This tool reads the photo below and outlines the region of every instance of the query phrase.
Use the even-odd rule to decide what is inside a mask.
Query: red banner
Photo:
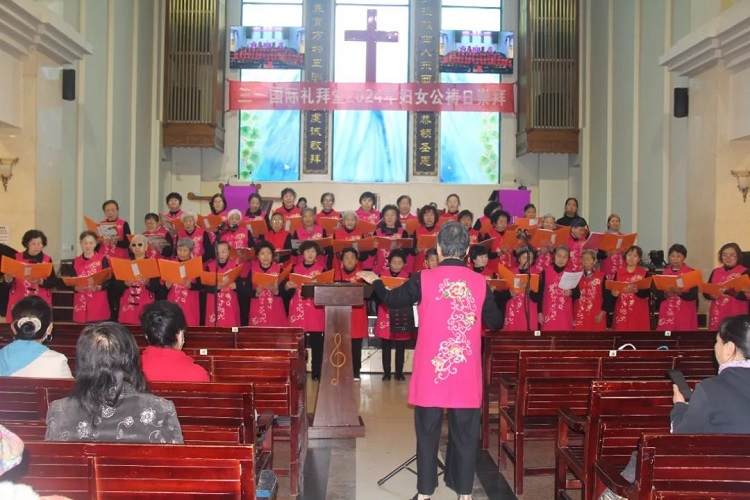
[[[384,110],[417,112],[424,111],[467,111],[515,113],[514,84],[503,83],[499,84],[389,83],[316,83],[308,82],[274,83],[229,81],[229,110],[315,110],[324,111],[347,110]]]

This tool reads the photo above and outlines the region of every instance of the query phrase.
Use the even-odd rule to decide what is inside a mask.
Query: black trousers
[[[362,340],[364,340],[360,338],[358,339],[351,339],[352,362],[353,372],[353,377],[360,377],[361,365]]]
[[[459,409],[448,408],[448,439],[445,466],[445,484],[459,495],[468,495],[472,494],[476,464],[480,425],[481,408]],[[415,426],[417,441],[417,492],[424,495],[433,495],[438,484],[437,467],[439,446],[444,408],[423,407],[415,406]]]
[[[321,375],[323,356],[324,338],[322,332],[307,332],[307,344],[311,351],[311,374],[313,378],[319,379]]]
[[[395,347],[395,360],[396,366],[395,373],[398,375],[403,375],[403,371],[405,356],[406,341],[381,339],[381,347],[383,371],[385,375],[391,375],[391,350]]]

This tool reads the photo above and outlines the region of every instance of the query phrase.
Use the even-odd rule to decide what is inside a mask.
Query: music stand
[[[381,486],[391,478],[400,472],[405,469],[417,475],[417,471],[416,471],[408,466],[417,460],[417,456],[415,453],[413,456],[393,470],[386,475],[377,482],[378,486]],[[445,473],[445,466],[438,456],[438,467],[441,470],[438,472],[438,476]]]

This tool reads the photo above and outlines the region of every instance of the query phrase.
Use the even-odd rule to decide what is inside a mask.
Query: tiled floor
[[[380,487],[376,482],[415,454],[415,438],[412,409],[406,403],[408,382],[391,381],[382,382],[380,374],[363,375],[360,384],[360,413],[366,425],[366,437],[353,440],[311,440],[305,468],[305,483],[303,492],[296,500],[374,500],[409,499],[416,493],[416,476],[407,470],[402,470]],[[473,494],[475,500],[516,498],[503,476],[497,472],[495,450],[490,453],[480,452]],[[552,476],[527,478],[523,500],[547,500],[553,497]],[[552,463],[552,454],[541,450],[553,450],[550,444],[540,447],[532,444],[530,460]],[[455,499],[457,495],[441,482],[432,498],[436,500]],[[309,381],[308,390],[309,408],[313,408],[317,385]],[[282,477],[280,491],[282,499],[288,491],[287,479]],[[440,452],[445,454],[445,435]]]

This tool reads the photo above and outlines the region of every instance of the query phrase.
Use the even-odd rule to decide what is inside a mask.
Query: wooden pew
[[[510,380],[514,379],[517,368],[517,354],[519,350],[566,349],[615,349],[625,344],[631,344],[638,349],[655,349],[660,346],[666,346],[670,349],[686,348],[711,349],[715,341],[715,333],[706,330],[675,332],[637,331],[627,332],[602,331],[598,332],[563,331],[497,331],[486,331],[483,363],[484,393],[482,412],[482,444],[484,449],[489,449],[491,421],[495,419],[499,392],[499,377],[504,376]]]
[[[498,461],[500,467],[504,467],[507,456],[514,465],[514,483],[516,494],[523,494],[523,474],[544,474],[553,472],[553,468],[524,468],[524,439],[549,439],[555,436],[558,412],[561,407],[568,407],[574,414],[585,415],[588,409],[590,381],[602,379],[650,379],[663,380],[668,370],[677,366],[679,357],[710,358],[713,351],[688,350],[666,351],[579,351],[548,351],[520,351],[518,355],[518,374],[515,380],[500,378],[500,429],[498,439]]]
[[[642,431],[669,432],[670,424],[669,415],[673,406],[672,397],[672,383],[668,381],[616,381],[596,380],[591,383],[587,415],[582,417],[565,408],[559,410],[555,457],[555,499],[571,499],[568,489],[581,489],[581,498],[588,500],[592,498],[594,461],[603,460],[624,467],[636,447]],[[572,473],[573,480],[566,479]]]
[[[74,500],[107,499],[132,499],[136,498],[163,499],[208,497],[217,498],[256,499],[255,451],[252,446],[220,446],[77,443],[26,442],[23,462],[5,475],[3,479],[29,485],[42,495],[63,495]]]
[[[595,497],[599,496],[606,486],[618,494],[629,499],[750,499],[750,435],[701,435],[644,433],[641,438],[638,447],[635,484],[628,484],[620,474],[622,467],[605,461],[596,461],[595,466]]]

